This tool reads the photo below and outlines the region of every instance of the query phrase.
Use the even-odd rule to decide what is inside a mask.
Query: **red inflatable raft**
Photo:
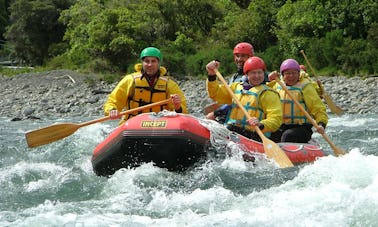
[[[138,115],[130,119],[120,126],[115,129],[108,137],[97,146],[93,152],[92,163],[94,171],[97,175],[103,176],[107,176],[111,175],[121,168],[136,167],[144,163],[152,162],[157,166],[173,171],[182,171],[192,166],[200,160],[205,159],[211,146],[209,129],[201,123],[201,119],[188,115],[170,112],[163,114],[147,113]],[[283,150],[294,164],[297,164],[315,161],[317,157],[321,157],[326,155],[319,146],[310,144],[286,143],[278,143]],[[257,152],[264,153],[263,144],[234,133],[230,133],[231,136],[225,139],[236,143],[242,145],[243,149],[250,158]]]

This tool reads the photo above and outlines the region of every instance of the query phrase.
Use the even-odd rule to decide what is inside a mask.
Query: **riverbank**
[[[42,119],[46,118],[53,119],[68,117],[85,116],[103,116],[102,107],[108,95],[116,85],[118,83],[108,84],[102,81],[93,82],[92,75],[85,75],[69,70],[56,70],[39,73],[20,74],[10,78],[4,76],[0,76],[0,107],[0,115],[4,117],[8,117],[14,120],[21,120],[29,118],[36,119]],[[373,77],[365,79],[357,77],[350,78],[342,77],[322,77],[321,79],[327,92],[332,98],[334,102],[348,114],[378,113],[377,96],[375,90],[378,84],[378,77]],[[188,101],[188,108],[191,113],[202,113],[205,106],[213,101],[207,97],[205,80],[194,80],[177,81],[184,92]]]

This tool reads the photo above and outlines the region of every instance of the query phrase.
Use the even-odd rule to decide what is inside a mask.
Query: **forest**
[[[240,42],[250,42],[254,47],[255,55],[263,58],[269,70],[277,70],[284,59],[293,57],[303,64],[307,63],[299,51],[304,50],[312,65],[320,75],[333,76],[337,75],[354,76],[378,76],[378,2],[374,0],[305,0],[301,1],[287,0],[155,0],[0,0],[0,61],[11,60],[25,66],[40,66],[46,69],[69,69],[89,72],[112,73],[120,75],[132,71],[142,49],[148,46],[155,46],[163,52],[163,63],[174,77],[181,78],[186,76],[195,77],[206,75],[205,66],[208,61],[215,59],[221,61],[221,73],[229,74],[235,71],[232,52],[233,47]]]

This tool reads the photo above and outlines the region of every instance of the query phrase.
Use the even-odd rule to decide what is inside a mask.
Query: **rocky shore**
[[[10,118],[13,120],[34,119],[42,119],[46,118],[53,119],[68,117],[86,116],[103,116],[102,110],[102,106],[108,95],[116,85],[118,83],[110,84],[101,81],[95,82],[91,79],[91,75],[83,75],[73,71],[65,70],[57,70],[38,73],[22,74],[12,77],[7,77],[0,75],[0,116]],[[355,114],[378,113],[377,96],[376,88],[378,84],[378,77],[372,77],[364,79],[357,77],[350,78],[342,77],[322,77],[321,79],[327,92],[332,98],[335,103],[349,114]],[[201,116],[204,106],[213,102],[207,96],[205,84],[205,80],[197,80],[190,79],[182,81],[177,81],[184,92],[188,101],[188,108],[191,113]]]

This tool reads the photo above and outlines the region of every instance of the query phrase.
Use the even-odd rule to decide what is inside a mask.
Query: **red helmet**
[[[306,72],[307,70],[306,71],[306,66],[304,65],[300,65],[300,69]]]
[[[254,55],[253,50],[254,52],[253,47],[250,43],[245,42],[239,43],[234,47],[233,53],[234,55],[237,54],[246,54],[250,56],[251,58]]]
[[[250,57],[244,64],[243,70],[244,74],[248,74],[246,73],[251,70],[261,69],[265,71],[266,70],[266,66],[264,62],[261,58],[257,57]]]

